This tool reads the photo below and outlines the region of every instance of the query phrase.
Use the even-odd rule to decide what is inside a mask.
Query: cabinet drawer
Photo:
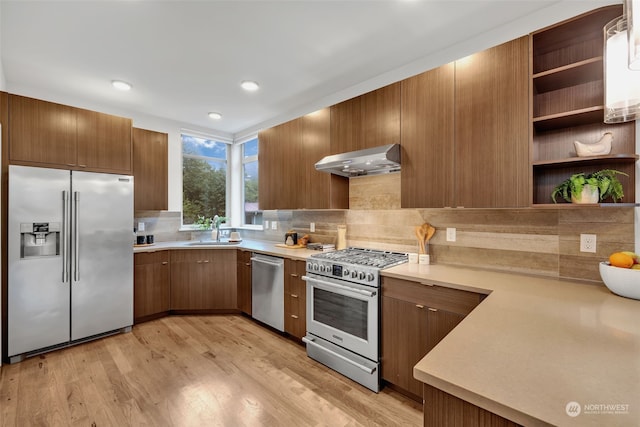
[[[159,263],[169,263],[170,258],[169,251],[157,251],[155,252],[142,252],[134,254],[134,265],[141,265]]]
[[[382,291],[381,295],[423,305],[427,307],[435,308],[465,315],[472,311],[481,301],[481,294],[435,285],[426,285],[416,282],[386,277],[383,277]]]

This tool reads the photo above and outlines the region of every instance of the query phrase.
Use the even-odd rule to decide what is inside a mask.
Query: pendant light
[[[627,21],[628,34],[629,52],[629,69],[640,71],[640,0],[625,0],[625,14]]]
[[[608,22],[604,28],[604,39],[605,107],[604,123],[615,123],[631,121],[640,118],[640,71],[634,71],[629,68],[629,46],[627,32],[627,21],[625,15]]]

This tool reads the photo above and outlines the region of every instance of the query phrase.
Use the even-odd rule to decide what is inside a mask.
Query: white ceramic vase
[[[581,194],[577,197],[572,194],[571,199],[572,203],[581,204],[595,204],[599,202],[599,192],[598,187],[587,184],[583,186]]]

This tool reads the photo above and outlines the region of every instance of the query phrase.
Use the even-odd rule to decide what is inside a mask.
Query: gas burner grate
[[[312,255],[311,257],[315,259],[323,259],[346,264],[368,266],[381,269],[404,263],[408,261],[408,254],[401,253],[361,248],[348,248],[342,250]]]

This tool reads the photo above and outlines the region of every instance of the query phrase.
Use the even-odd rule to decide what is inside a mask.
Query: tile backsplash
[[[610,253],[621,250],[634,250],[634,209],[626,207],[584,207],[577,209],[560,208],[554,209],[405,209],[291,210],[265,211],[262,218],[270,224],[269,230],[239,230],[243,238],[283,242],[285,232],[291,230],[310,235],[312,242],[334,243],[337,235],[337,225],[347,224],[347,245],[353,246],[404,252],[418,252],[415,227],[426,221],[437,229],[429,248],[432,263],[477,267],[496,270],[599,282],[598,262],[606,259]],[[156,241],[191,240],[190,232],[178,231],[180,224],[180,212],[136,212],[136,221],[144,221],[146,226],[145,234],[155,234]],[[579,251],[580,233],[597,234],[597,253],[583,253]],[[456,228],[456,242],[446,241],[446,227]],[[277,222],[277,230],[271,230],[271,223]],[[315,232],[309,232],[312,221],[315,225]]]

